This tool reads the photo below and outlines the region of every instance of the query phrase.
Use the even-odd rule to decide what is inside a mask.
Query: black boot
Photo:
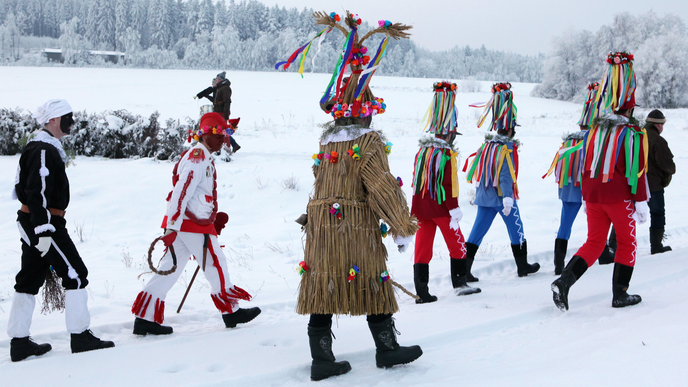
[[[617,248],[617,240],[615,230],[613,226],[612,227],[610,232],[609,239],[607,245],[611,252],[614,256]]]
[[[540,267],[539,263],[528,264],[527,259],[527,241],[524,240],[522,244],[517,244],[511,245],[513,254],[518,270],[518,277],[524,277],[538,271]]]
[[[416,293],[420,298],[416,300],[416,304],[429,303],[437,301],[437,297],[430,294],[428,289],[429,275],[429,264],[419,264],[414,264],[414,281]]]
[[[459,296],[474,294],[482,292],[480,288],[473,288],[467,285],[467,263],[468,265],[467,259],[456,259],[450,258],[451,266],[451,275],[452,285],[455,290],[456,288],[456,295]]]
[[[598,260],[599,264],[601,265],[605,265],[609,264],[614,263],[614,260],[615,256],[610,247],[609,244],[606,244],[604,249]]]
[[[133,331],[133,334],[138,335],[145,335],[149,334],[156,335],[167,335],[173,333],[173,328],[169,326],[164,326],[155,322],[148,321],[137,317],[135,320]]]
[[[330,325],[322,327],[314,327],[308,326],[309,344],[312,358],[311,375],[311,381],[318,381],[331,377],[348,373],[351,369],[349,362],[345,361],[337,362],[331,348],[332,342],[331,321]]]
[[[663,253],[668,251],[672,251],[672,248],[669,246],[663,246],[664,232],[664,228],[654,228],[650,227],[650,232],[651,254]]]
[[[633,267],[624,265],[619,263],[615,263],[613,277],[613,294],[612,307],[619,308],[634,305],[640,303],[643,299],[638,295],[629,295],[627,291],[633,271]]]
[[[467,250],[466,260],[467,262],[467,267],[466,282],[477,282],[480,280],[471,274],[472,265],[475,259],[475,256],[479,247],[480,246],[470,243],[464,243]]]
[[[10,344],[10,356],[12,362],[17,362],[25,359],[31,356],[40,356],[48,352],[52,349],[51,345],[47,343],[43,344],[37,344],[29,336],[21,338],[12,338]]]
[[[555,239],[554,256],[554,261],[555,275],[561,275],[562,272],[565,265],[565,259],[567,251],[568,240],[559,238]]]
[[[241,308],[235,312],[230,314],[222,314],[222,318],[227,328],[234,328],[237,324],[241,324],[246,323],[252,320],[256,317],[261,313],[261,309],[257,307],[247,309]]]
[[[588,266],[584,259],[579,256],[574,256],[563,271],[561,277],[556,280],[550,285],[553,292],[553,299],[556,306],[563,311],[569,309],[568,298],[569,289],[585,272],[588,268]]]
[[[84,332],[77,334],[71,334],[71,349],[72,353],[77,353],[101,349],[110,348],[115,346],[114,342],[110,341],[105,341],[98,338],[94,336],[91,330],[85,330]]]
[[[397,365],[409,363],[420,357],[423,353],[419,345],[405,347],[401,346],[397,343],[396,336],[399,332],[395,329],[393,317],[389,317],[382,321],[377,323],[368,322],[370,330],[375,342],[376,348],[376,365],[380,368],[388,368]]]

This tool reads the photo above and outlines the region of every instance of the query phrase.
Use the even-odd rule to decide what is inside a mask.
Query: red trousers
[[[433,255],[433,244],[437,227],[440,229],[450,252],[450,258],[455,259],[464,259],[466,256],[466,250],[464,237],[460,229],[454,230],[449,227],[451,216],[423,220],[419,220],[418,223],[420,227],[416,234],[414,257],[414,263],[428,264],[431,260]]]
[[[589,267],[592,266],[599,257],[604,249],[611,224],[614,226],[617,238],[617,248],[615,254],[615,262],[631,267],[635,266],[637,248],[636,229],[636,223],[632,216],[635,210],[634,203],[630,200],[608,204],[592,203],[586,203],[587,208],[588,236],[586,241],[575,254],[581,257],[585,260]]]

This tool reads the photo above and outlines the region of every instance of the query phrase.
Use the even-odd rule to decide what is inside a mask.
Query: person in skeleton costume
[[[251,297],[245,290],[231,283],[228,272],[226,259],[219,244],[217,236],[228,219],[225,213],[217,213],[216,171],[211,155],[221,149],[229,126],[223,116],[214,112],[202,115],[199,129],[191,133],[189,140],[193,139],[199,142],[182,154],[173,171],[173,189],[168,196],[168,206],[162,224],[165,234],[161,239],[167,248],[160,264],[159,270],[138,295],[132,307],[132,313],[136,316],[133,333],[139,335],[153,334],[157,335],[170,334],[174,331],[170,326],[163,326],[166,296],[181,274],[190,256],[195,256],[210,286],[212,300],[221,314],[226,327],[232,328],[239,324],[251,321],[262,311],[258,308],[243,309],[238,307],[238,300],[250,301]]]
[[[433,255],[433,242],[438,226],[442,233],[450,253],[450,264],[452,285],[456,290],[457,295],[467,295],[481,292],[480,288],[471,288],[466,284],[468,271],[465,242],[459,223],[463,215],[458,202],[459,187],[457,165],[458,152],[454,148],[454,141],[458,133],[455,104],[456,92],[456,83],[440,82],[434,84],[434,98],[426,114],[427,118],[425,126],[427,132],[434,134],[432,138],[422,138],[419,143],[420,147],[415,159],[413,181],[414,192],[411,213],[418,219],[419,229],[416,235],[414,257],[414,282],[418,299],[416,303],[425,303],[437,301],[437,297],[430,294],[428,289],[429,275],[429,263]]]
[[[570,288],[598,258],[603,251],[610,225],[615,226],[617,245],[614,259],[615,263],[612,284],[612,307],[626,307],[641,302],[641,296],[627,293],[637,255],[636,222],[645,223],[649,215],[648,201],[649,193],[647,178],[648,138],[645,130],[640,128],[632,115],[635,104],[636,77],[633,68],[633,55],[623,52],[609,53],[607,60],[608,66],[600,86],[600,91],[592,103],[600,118],[595,120],[593,129],[587,132],[580,143],[562,153],[562,157],[566,157],[567,153],[580,152],[579,160],[582,171],[582,192],[588,223],[588,236],[586,241],[567,264],[560,277],[551,284],[555,306],[563,310],[569,309],[568,295]]]
[[[555,172],[556,181],[559,187],[558,192],[559,198],[562,202],[562,207],[558,232],[555,240],[554,259],[555,274],[560,275],[563,271],[567,249],[573,223],[582,205],[582,192],[581,188],[582,176],[582,169],[580,165],[580,153],[571,153],[566,157],[560,157],[560,153],[580,143],[592,124],[597,112],[593,103],[599,90],[599,83],[595,82],[587,85],[588,92],[582,116],[578,123],[580,131],[568,134],[554,158],[549,170],[543,177],[544,178]],[[607,244],[598,260],[599,264],[610,264],[614,262],[614,256]]]
[[[381,98],[375,98],[367,85],[384,52],[389,38],[407,38],[410,26],[381,20],[378,27],[359,39],[358,30],[361,20],[347,11],[344,23],[348,29],[338,24],[339,15],[315,12],[316,23],[326,28],[312,40],[336,28],[346,35],[343,53],[326,92],[320,102],[321,108],[335,118],[334,123],[322,134],[318,153],[314,154],[314,190],[308,205],[305,226],[306,237],[305,258],[301,265],[301,277],[296,313],[310,315],[308,334],[312,359],[311,380],[320,380],[348,372],[352,368],[347,361],[336,362],[332,349],[332,318],[334,314],[365,315],[376,346],[376,363],[379,368],[412,362],[423,354],[419,346],[403,347],[398,345],[392,315],[399,310],[386,265],[387,252],[382,239],[389,231],[402,252],[406,249],[418,227],[410,214],[400,183],[390,172],[387,157],[392,145],[377,131],[370,127],[373,115],[383,113],[386,106]],[[376,32],[385,35],[376,54],[371,59],[362,43]],[[300,52],[308,52],[310,42],[295,52],[288,61],[277,64],[288,66]],[[352,74],[342,81],[346,65],[350,66]]]
[[[476,183],[476,197],[474,202],[478,207],[477,215],[466,245],[469,272],[483,238],[488,231],[496,215],[501,214],[507,228],[519,278],[539,271],[539,263],[529,264],[527,260],[527,246],[520,211],[517,204],[518,196],[517,180],[519,167],[518,150],[519,143],[514,140],[516,121],[516,108],[513,102],[513,95],[510,83],[497,83],[492,88],[493,97],[483,105],[470,105],[474,107],[486,107],[478,120],[478,127],[482,126],[488,114],[492,111],[492,120],[489,130],[497,130],[497,136],[487,135],[485,143],[473,154],[468,157],[463,169],[467,174],[467,181]],[[479,281],[469,273],[468,282]]]
[[[15,185],[16,197],[21,203],[17,221],[22,243],[21,269],[16,277],[15,291],[6,333],[11,337],[10,348],[11,360],[16,362],[33,355],[40,356],[51,350],[50,344],[36,344],[29,336],[36,295],[52,269],[62,280],[62,286],[66,289],[64,303],[67,330],[71,335],[70,347],[73,353],[113,347],[113,342],[100,340],[89,330],[90,316],[87,305],[88,295],[86,289],[88,271],[66,229],[65,212],[70,200],[70,190],[65,168],[68,158],[59,140],[69,133],[74,122],[72,108],[65,100],[52,99],[38,108],[34,116],[43,129],[33,133],[20,158]]]

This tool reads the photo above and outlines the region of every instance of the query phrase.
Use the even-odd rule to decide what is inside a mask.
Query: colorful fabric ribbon
[[[430,147],[421,147],[417,153],[414,164],[414,171],[412,187],[415,187],[414,193],[422,197],[427,194],[433,199],[437,200],[438,204],[442,204],[446,199],[446,193],[443,184],[445,167],[447,162],[451,162],[452,184],[452,190],[451,194],[453,198],[458,197],[459,190],[457,170],[457,160],[458,152],[451,151],[450,149]]]
[[[299,63],[298,73],[303,77],[304,68],[305,60],[312,44],[316,39],[322,35],[330,32],[333,28],[328,27],[319,32],[319,33],[307,43],[298,49],[285,61],[279,62],[275,65],[275,69],[278,70],[280,65],[284,65],[283,70],[287,70],[294,61],[299,54],[302,53]]]
[[[500,197],[502,193],[499,183],[500,172],[505,160],[506,160],[513,182],[514,199],[518,199],[518,191],[517,180],[519,167],[518,156],[518,144],[513,144],[513,150],[509,149],[506,144],[498,141],[488,140],[479,148],[477,152],[471,155],[467,158],[463,168],[464,173],[468,168],[467,179],[469,183],[477,182],[486,186],[492,185],[497,191]]]

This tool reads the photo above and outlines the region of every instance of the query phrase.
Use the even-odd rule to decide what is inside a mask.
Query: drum
[[[202,116],[207,113],[213,112],[213,106],[212,104],[208,104],[206,105],[202,105],[200,108],[200,115]]]

